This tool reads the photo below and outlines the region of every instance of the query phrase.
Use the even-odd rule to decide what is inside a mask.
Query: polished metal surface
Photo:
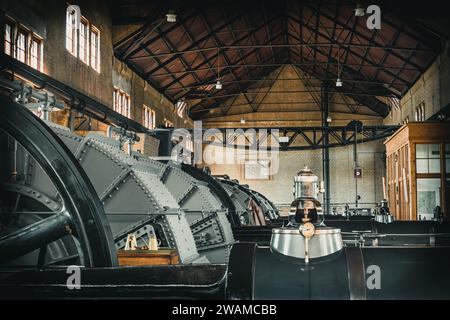
[[[275,228],[272,230],[272,234],[270,246],[272,252],[276,252],[286,256],[303,259],[305,258],[305,239],[301,234],[298,228]],[[343,243],[340,229],[330,228],[323,228],[321,227],[316,229],[313,237],[309,241],[309,255],[310,259],[324,257],[330,255],[343,249]]]
[[[366,289],[365,271],[364,258],[360,247],[347,247],[345,251],[347,263],[348,277],[350,300],[367,300]]]
[[[310,198],[317,199],[318,195],[320,192],[319,179],[309,168],[305,166],[294,178],[294,198]]]
[[[300,223],[305,219],[309,219],[308,221],[319,225],[323,220],[323,213],[320,201],[318,199],[319,193],[323,193],[323,189],[321,189],[318,177],[306,166],[294,177],[294,187],[293,191],[295,199],[291,204],[289,215],[289,223],[294,226]]]
[[[376,214],[374,218],[375,221],[381,223],[391,223],[395,220],[393,216],[389,214]]]

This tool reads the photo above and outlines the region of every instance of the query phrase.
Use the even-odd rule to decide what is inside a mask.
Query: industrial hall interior
[[[450,299],[450,15],[442,3],[376,0],[183,1],[179,0],[3,0],[0,7],[0,300],[47,298],[82,299],[317,300]]]

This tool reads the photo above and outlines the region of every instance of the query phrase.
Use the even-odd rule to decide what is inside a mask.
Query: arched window
[[[416,107],[415,112],[415,121],[425,121],[425,103],[423,102],[418,106]]]
[[[408,116],[403,120],[402,125],[409,123],[409,116]]]

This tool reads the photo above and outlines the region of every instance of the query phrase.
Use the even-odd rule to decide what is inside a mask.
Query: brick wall
[[[164,98],[149,85],[115,58],[113,54],[113,29],[107,1],[74,0],[69,3],[80,6],[81,14],[100,30],[100,74],[67,51],[65,45],[66,23],[66,11],[68,2],[61,0],[44,0],[40,1],[9,1],[0,3],[0,7],[6,14],[24,25],[43,38],[44,46],[43,63],[44,67],[43,72],[56,79],[82,92],[112,108],[114,85],[130,94],[131,100],[131,117],[141,123],[141,110],[143,103],[156,110],[156,125],[162,125],[165,118],[174,123],[175,127],[187,127],[192,126],[190,120],[179,118],[174,111],[174,106],[171,102]],[[105,128],[94,121],[90,124],[92,130],[105,130]]]
[[[127,67],[126,64],[113,57],[112,82],[112,86],[122,90],[131,95],[131,117],[142,124],[142,107],[144,104],[155,111],[156,125],[158,126],[164,124],[164,118],[172,122],[176,128],[189,127],[193,126],[192,120],[185,117],[181,118],[176,114],[174,105],[146,82]]]
[[[276,204],[289,204],[293,199],[292,191],[294,175],[306,165],[310,168],[322,179],[323,175],[322,166],[322,150],[310,150],[308,151],[288,151],[279,153],[279,172],[272,176],[270,180],[245,180],[242,165],[209,165],[213,174],[226,174],[246,184],[265,195]],[[358,180],[358,193],[361,197],[360,202],[367,203],[379,202],[382,198],[382,178],[385,174],[384,149],[382,142],[371,142],[358,145],[358,161],[363,173],[362,178]],[[331,203],[355,203],[355,180],[353,176],[353,146],[330,148],[330,189]]]
[[[448,42],[444,50],[433,63],[404,96],[400,102],[401,108],[397,109],[393,109],[391,113],[384,119],[384,124],[402,124],[405,119],[409,117],[409,121],[415,121],[415,109],[423,102],[425,106],[425,119],[427,119],[449,104],[450,104],[450,51]]]

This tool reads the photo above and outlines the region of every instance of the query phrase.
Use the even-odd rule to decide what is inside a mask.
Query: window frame
[[[78,40],[79,34],[78,29],[76,25],[76,11],[74,10],[71,12],[67,12],[66,15],[66,33],[65,37],[66,43],[65,42],[66,49],[69,53],[75,57],[78,57]],[[70,48],[69,46],[70,43]]]
[[[417,179],[428,179],[439,178],[441,179],[440,196],[440,205],[444,213],[448,208],[449,203],[445,203],[445,195],[448,188],[446,184],[447,179],[450,179],[450,173],[447,173],[446,162],[448,158],[446,154],[445,145],[450,143],[446,141],[442,142],[431,141],[427,142],[423,141],[425,142],[414,143],[415,165],[415,183],[417,184]],[[440,173],[418,173],[416,164],[417,160],[417,145],[421,144],[438,144],[440,152]],[[417,187],[415,192],[416,200],[416,208],[418,205],[418,192]]]
[[[100,30],[96,27],[94,25],[90,25],[89,38],[90,36],[90,65],[93,69],[99,73],[100,73],[100,41],[101,37]],[[93,39],[94,34],[95,36],[95,42]]]
[[[78,35],[79,35],[78,44],[78,56],[81,61],[87,65],[90,65],[90,43],[89,39],[90,35],[90,29],[89,22],[85,17],[81,16],[80,19],[80,25]]]
[[[4,29],[4,52],[9,55],[14,57],[15,55],[14,49],[15,31],[16,28],[15,23],[8,19],[6,19]],[[9,35],[9,41],[7,41],[7,37],[6,36],[8,26],[10,30]],[[5,51],[9,48],[9,53]]]
[[[42,59],[42,40],[35,36],[32,36],[30,43],[30,49],[29,58],[30,66],[35,69],[39,71],[41,71]],[[36,49],[36,51],[34,54],[34,49]],[[34,59],[35,61],[35,66],[34,63]]]
[[[175,104],[176,110],[176,114],[177,112],[178,117],[183,118],[184,118],[184,114],[187,108],[187,103],[184,99],[182,100],[177,101],[176,106]]]
[[[43,49],[44,43],[43,38],[21,23],[7,16],[5,17],[4,32],[4,53],[25,64],[41,72],[43,68]],[[8,27],[10,30],[10,39],[7,39],[6,35]]]
[[[114,87],[113,96],[113,109],[116,113],[117,112],[126,117],[131,118],[131,98],[129,94],[122,90],[116,87]]]
[[[425,102],[421,102],[415,109],[414,114],[415,112],[415,121],[420,122],[426,121],[425,120]]]
[[[416,143],[415,146],[415,163],[416,175],[440,175],[442,170],[441,165],[442,153],[440,144],[438,143]],[[418,169],[418,160],[427,160],[427,172],[419,172]],[[439,152],[439,156],[433,158],[430,154],[429,149],[431,145],[436,145]],[[431,160],[438,161],[439,163],[439,172],[430,172],[431,165],[430,167]],[[418,146],[427,146],[427,152],[426,157],[419,157],[418,154]]]
[[[174,123],[166,118],[164,118],[164,126],[167,128],[174,128]]]
[[[101,72],[101,31],[84,16],[80,16],[79,23],[77,27],[76,11],[74,10],[71,12],[66,12],[66,34],[65,38],[66,42],[66,50],[76,58],[79,58],[83,63],[99,73]]]
[[[27,49],[28,47],[29,35],[27,31],[19,25],[17,28],[17,31],[15,37],[16,39],[15,44],[16,42],[15,51],[15,58],[19,61],[23,63],[27,64],[28,60],[28,54]],[[20,39],[22,38],[23,35],[23,48],[22,48],[18,45],[21,43]],[[20,57],[20,56],[19,52],[23,52],[23,61]]]
[[[155,110],[151,108],[144,104],[143,103],[142,110],[142,122],[143,126],[149,129],[155,129],[156,127],[156,114]]]

